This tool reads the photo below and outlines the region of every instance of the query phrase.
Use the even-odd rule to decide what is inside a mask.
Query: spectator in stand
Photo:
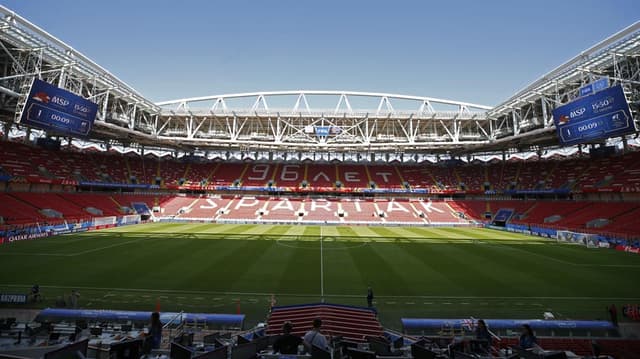
[[[305,334],[303,343],[306,349],[306,351],[310,353],[312,348],[314,345],[322,349],[327,349],[328,347],[327,340],[325,336],[321,333],[322,319],[317,318],[313,320],[313,328]]]
[[[159,349],[162,341],[162,324],[160,321],[160,316],[159,312],[154,312],[151,314],[150,327],[149,325],[147,336],[150,336],[152,341],[151,348],[154,349]]]
[[[373,302],[374,296],[372,288],[369,285],[367,292],[367,303],[369,308],[373,307]]]
[[[273,345],[273,350],[274,354],[293,355],[298,354],[298,346],[302,343],[302,339],[295,335],[291,334],[293,327],[291,322],[288,321],[283,324],[282,330],[283,334],[277,338]]]
[[[537,340],[535,335],[534,334],[532,329],[529,324],[524,324],[522,327],[522,333],[519,339],[519,346],[523,349],[531,349],[537,347]]]
[[[484,320],[481,319],[477,321],[477,326],[475,332],[476,340],[481,341],[481,346],[486,352],[490,349],[492,342],[492,336],[488,329],[488,328]]]

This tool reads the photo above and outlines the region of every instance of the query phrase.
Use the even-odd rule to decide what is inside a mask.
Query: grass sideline
[[[428,317],[541,318],[544,311],[551,311],[559,318],[586,319],[606,319],[606,306],[640,302],[640,288],[635,284],[640,273],[640,255],[557,243],[541,238],[480,228],[392,227],[197,224],[155,223],[27,241],[0,246],[0,293],[26,293],[34,282],[41,285],[45,299],[38,307],[53,306],[55,299],[77,288],[81,294],[80,306],[87,308],[153,310],[159,300],[162,310],[234,313],[239,305],[249,325],[265,320],[273,294],[279,305],[321,301],[321,287],[324,287],[324,301],[365,306],[366,287],[371,284],[376,296],[375,304],[385,327],[400,328],[400,317]]]

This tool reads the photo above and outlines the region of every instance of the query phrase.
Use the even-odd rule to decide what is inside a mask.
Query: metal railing
[[[171,342],[174,337],[174,330],[176,331],[175,336],[179,336],[183,334],[184,326],[184,311],[181,311],[175,315],[162,327],[163,331],[169,329],[169,335],[168,337]],[[176,324],[174,329],[174,324]]]

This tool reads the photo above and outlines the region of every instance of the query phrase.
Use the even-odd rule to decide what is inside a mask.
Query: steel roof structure
[[[496,107],[428,97],[352,91],[312,91],[304,90],[246,93],[208,96],[153,103],[131,87],[81,53],[5,7],[0,6],[0,120],[5,123],[5,131],[18,128],[21,109],[33,78],[37,77],[90,99],[99,105],[99,112],[91,135],[93,140],[136,147],[165,148],[189,152],[200,150],[318,152],[411,152],[447,153],[457,155],[513,149],[538,149],[558,145],[551,113],[554,108],[577,97],[580,87],[602,76],[623,85],[637,124],[640,101],[640,22],[635,23],[588,49],[532,83]]]

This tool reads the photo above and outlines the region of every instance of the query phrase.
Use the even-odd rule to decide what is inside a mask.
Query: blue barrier
[[[534,329],[577,329],[600,330],[614,330],[615,326],[611,323],[607,321],[579,320],[554,320],[524,319],[520,320],[508,319],[484,319],[490,329],[513,329],[517,330],[524,324],[528,324]],[[401,320],[404,330],[415,331],[434,329],[440,329],[444,327],[460,327],[467,326],[472,323],[470,319],[432,319],[410,318],[402,318]]]
[[[510,223],[507,223],[505,227],[501,227],[490,225],[485,225],[486,228],[520,233],[534,235],[541,237],[552,238],[556,238],[558,230],[554,229],[538,227],[534,225]],[[616,245],[627,245],[633,247],[640,247],[640,240],[630,240],[599,234],[596,239],[600,242],[604,242]]]
[[[123,321],[142,322],[149,322],[151,314],[151,312],[139,311],[94,310],[46,308],[39,313],[35,320],[39,322],[52,322],[64,320],[76,320],[99,321],[109,322],[110,321],[119,322]],[[227,314],[189,313],[183,313],[182,317],[182,321],[189,324],[196,323],[229,328],[242,328],[244,323],[245,315]],[[160,312],[160,318],[161,322],[166,323],[177,316],[179,316],[179,313],[171,312]]]
[[[79,184],[81,186],[99,187],[106,188],[118,188],[141,189],[159,189],[160,187],[159,185],[141,184],[114,183],[105,182],[87,181],[80,181]]]

